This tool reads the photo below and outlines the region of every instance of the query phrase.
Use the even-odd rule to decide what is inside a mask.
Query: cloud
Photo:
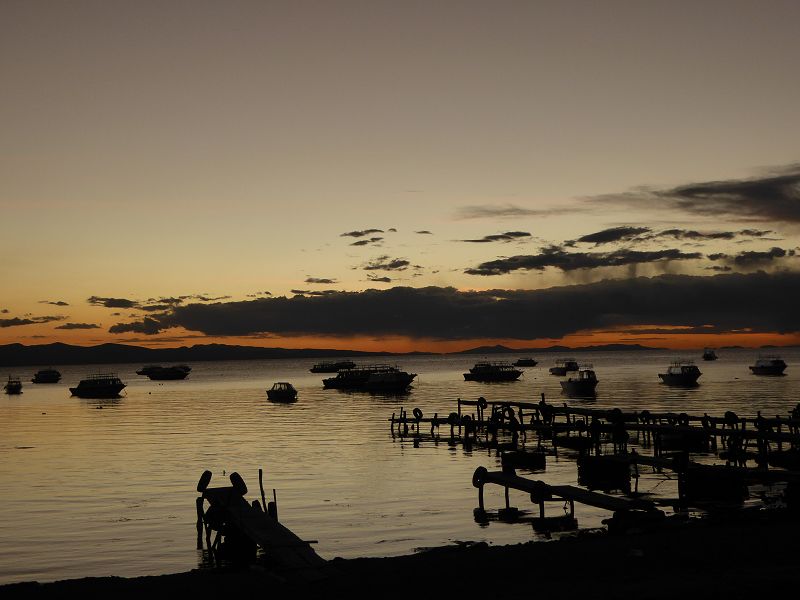
[[[433,235],[433,233],[431,231],[427,230],[419,230],[421,231],[416,231],[413,233],[424,235]]]
[[[470,239],[458,240],[463,242],[478,243],[503,242],[508,242],[524,238],[532,237],[530,233],[521,231],[510,231],[503,233],[484,236],[483,238],[477,239]]]
[[[99,329],[100,325],[89,323],[67,323],[55,327],[55,329],[68,330],[76,330]]]
[[[452,288],[430,287],[422,288],[396,287],[386,290],[369,289],[361,292],[339,292],[317,297],[272,298],[212,304],[193,304],[175,307],[170,313],[136,323],[113,326],[112,332],[136,331],[153,333],[175,327],[210,335],[243,336],[256,334],[346,336],[406,336],[450,340],[490,338],[530,340],[557,338],[581,331],[638,326],[669,326],[702,327],[707,331],[741,331],[790,333],[800,331],[800,312],[796,308],[796,298],[800,296],[800,273],[783,271],[776,273],[725,274],[710,276],[666,275],[650,278],[642,277],[536,290],[507,290],[461,291]],[[769,310],[752,310],[757,306],[764,306],[765,297],[769,299]]]
[[[1,311],[0,309],[0,313],[4,314],[8,314],[10,312],[9,309],[2,309]]]
[[[768,251],[747,251],[739,253],[733,260],[736,265],[743,266],[755,264],[761,264],[772,261],[778,258],[782,258],[787,256],[787,251],[778,247],[774,247]]]
[[[357,241],[350,244],[350,246],[364,246],[372,244],[376,244],[384,239],[383,237],[370,237],[372,238]]]
[[[52,316],[30,317],[25,317],[21,318],[17,317],[4,319],[0,319],[0,328],[4,328],[27,325],[38,324],[60,321],[64,320],[67,317],[61,316]]]
[[[453,217],[458,220],[478,219],[487,218],[506,218],[530,216],[545,216],[553,213],[549,210],[539,210],[522,208],[512,204],[507,204],[503,205],[472,205],[459,208]]]
[[[354,237],[358,238],[360,237],[364,237],[371,234],[378,233],[384,233],[384,231],[380,229],[368,229],[364,230],[360,230],[352,231],[340,234],[340,237]]]
[[[108,308],[137,308],[140,304],[136,301],[127,299],[119,298],[102,297],[96,296],[92,296],[86,300],[90,305],[101,306]]]
[[[575,241],[586,243],[593,243],[597,245],[620,241],[627,241],[641,234],[651,232],[650,228],[642,227],[621,226],[607,229],[580,237]]]
[[[338,293],[334,290],[309,290],[291,289],[291,293],[296,295],[315,296],[323,296]]]
[[[335,284],[339,282],[336,279],[324,278],[308,277],[305,279],[305,283],[316,284]]]
[[[556,268],[566,272],[581,269],[604,267],[612,267],[679,260],[687,260],[703,258],[701,253],[685,253],[675,249],[652,251],[639,251],[623,249],[605,253],[565,252],[561,247],[551,246],[537,255],[521,255],[502,258],[482,263],[476,267],[465,270],[465,274],[488,276],[505,274],[519,270],[543,270],[549,267]]]
[[[363,269],[369,271],[374,270],[401,271],[407,269],[410,264],[409,260],[394,258],[396,259],[391,259],[388,255],[383,255],[371,261],[364,266]]]
[[[694,183],[663,190],[642,189],[623,194],[598,196],[589,200],[637,206],[650,205],[702,216],[739,219],[743,221],[800,223],[800,163],[777,168],[771,173],[761,177],[746,179],[732,179]]]
[[[55,301],[41,300],[43,301],[39,301],[39,303],[46,304],[63,307],[64,306],[69,306],[68,302],[62,301]]]
[[[372,282],[389,283],[393,282],[391,278],[387,276],[377,276],[370,274],[368,274],[368,280]]]
[[[202,294],[194,294],[192,295],[184,295],[179,297],[180,300],[195,300],[203,302],[211,302],[229,299],[232,297],[228,295],[213,297]]]
[[[109,328],[109,332],[114,334],[125,333],[139,333],[149,335],[154,335],[160,332],[163,328],[160,318],[145,317],[142,321],[127,323],[122,323],[114,325]],[[213,305],[195,304],[194,306],[215,306]]]

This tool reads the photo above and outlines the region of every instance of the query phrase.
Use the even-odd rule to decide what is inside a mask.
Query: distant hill
[[[498,354],[502,353],[507,354],[529,354],[559,352],[611,351],[634,350],[663,350],[663,348],[659,348],[643,346],[639,344],[607,344],[582,347],[554,346],[535,348],[517,349],[506,347],[502,345],[486,346],[482,346],[452,353],[453,354]]]

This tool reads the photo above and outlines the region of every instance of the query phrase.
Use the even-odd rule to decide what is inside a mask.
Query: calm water
[[[222,472],[240,471],[250,488],[251,499],[258,495],[258,467],[265,469],[265,488],[277,488],[280,519],[303,538],[319,540],[317,551],[326,558],[407,554],[421,548],[472,540],[504,545],[538,538],[529,525],[494,522],[482,528],[471,517],[478,498],[470,479],[476,466],[498,467],[499,459],[487,450],[465,451],[427,442],[415,449],[410,441],[392,440],[387,419],[402,406],[446,414],[455,409],[455,399],[536,400],[542,391],[550,401],[561,401],[559,379],[546,374],[556,355],[541,354],[518,383],[505,384],[464,383],[461,373],[481,357],[425,357],[401,359],[400,367],[420,374],[411,392],[401,397],[322,390],[321,376],[307,373],[312,361],[241,361],[197,363],[186,381],[158,383],[134,374],[141,364],[111,366],[128,384],[126,397],[111,402],[71,398],[67,388],[86,374],[109,367],[63,367],[61,385],[25,385],[22,396],[0,396],[0,583],[106,575],[130,576],[184,571],[198,566],[202,556],[195,548],[195,484],[204,468],[214,471],[213,485],[228,483]],[[789,366],[785,378],[759,378],[749,374],[755,351],[720,351],[720,361],[698,364],[704,373],[697,389],[681,390],[660,385],[657,375],[676,354],[672,352],[625,352],[576,354],[578,359],[593,362],[600,381],[595,406],[715,413],[731,410],[743,415],[787,413],[800,399],[800,351],[792,350],[781,353]],[[549,460],[543,479],[553,483],[576,483],[575,461],[563,457]],[[292,381],[300,393],[295,405],[268,404],[264,391],[276,381]],[[673,482],[647,475],[639,489],[674,496]],[[576,512],[581,527],[599,526],[605,512],[580,506]],[[487,489],[487,508],[501,507],[502,491]],[[35,368],[0,369],[4,378],[9,371],[29,380]],[[533,509],[525,494],[511,497],[519,508]]]

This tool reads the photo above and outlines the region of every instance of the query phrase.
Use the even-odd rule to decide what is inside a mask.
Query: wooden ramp
[[[327,562],[314,551],[308,542],[303,540],[268,514],[252,506],[232,487],[223,487],[219,488],[207,488],[202,495],[214,508],[223,510],[230,525],[238,529],[266,552],[270,558],[282,567],[296,572],[305,579],[319,579],[327,576],[326,570]]]

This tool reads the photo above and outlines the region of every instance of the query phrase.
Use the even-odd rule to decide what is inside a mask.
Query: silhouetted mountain
[[[453,354],[497,354],[504,353],[523,354],[576,352],[593,351],[654,350],[660,350],[663,348],[658,348],[643,346],[639,344],[606,344],[581,347],[573,347],[558,345],[540,348],[531,348],[517,349],[506,347],[501,345],[489,346],[483,346],[452,353]]]

